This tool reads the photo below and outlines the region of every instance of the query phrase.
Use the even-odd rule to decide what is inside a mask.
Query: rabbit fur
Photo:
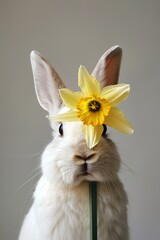
[[[29,211],[24,220],[18,240],[90,240],[89,203],[89,194],[88,181],[97,181],[97,200],[98,204],[97,208],[98,236],[99,240],[129,240],[127,217],[127,196],[123,186],[118,176],[118,172],[120,167],[120,158],[115,145],[107,135],[103,136],[97,145],[90,150],[87,146],[81,128],[82,122],[67,122],[63,123],[63,137],[59,132],[60,123],[49,121],[53,130],[53,140],[46,148],[42,156],[41,163],[42,175],[36,187],[33,197],[33,203]],[[41,106],[52,115],[56,113],[66,111],[66,107],[63,106],[58,89],[65,87],[64,83],[56,72],[46,60],[37,51],[31,51],[31,61],[37,98]],[[92,73],[93,76],[101,81],[102,87],[113,84],[117,84],[119,73],[122,54],[122,50],[118,45],[111,48],[101,57]]]

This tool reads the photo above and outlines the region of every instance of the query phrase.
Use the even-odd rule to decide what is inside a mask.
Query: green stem
[[[90,240],[97,240],[97,183],[95,182],[89,182],[89,193],[90,209]]]

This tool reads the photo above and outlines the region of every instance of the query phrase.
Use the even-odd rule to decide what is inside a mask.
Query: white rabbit
[[[50,121],[53,132],[53,140],[46,148],[42,156],[41,166],[42,170],[42,176],[39,180],[33,196],[34,200],[32,205],[25,219],[20,233],[19,240],[90,240],[89,201],[89,181],[97,181],[98,207],[98,214],[98,240],[129,240],[127,217],[127,196],[122,184],[118,176],[118,172],[120,167],[120,159],[115,145],[104,132],[98,144],[92,149],[88,148],[81,129],[81,122],[71,122],[59,123]],[[64,83],[56,72],[42,56],[37,52],[31,51],[31,61],[37,97],[41,106],[52,115],[65,110],[60,97],[58,89],[65,87]],[[95,68],[92,75],[101,81],[102,86],[117,84],[118,80],[122,53],[120,46],[114,46],[107,51],[100,59]]]

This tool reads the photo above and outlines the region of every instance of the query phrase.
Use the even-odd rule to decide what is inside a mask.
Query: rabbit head
[[[117,175],[120,165],[120,159],[115,145],[108,137],[106,130],[106,126],[104,126],[104,131],[98,144],[90,150],[87,146],[82,130],[82,122],[72,122],[58,123],[50,120],[50,123],[53,130],[53,140],[46,148],[42,156],[42,171],[44,176],[50,181],[61,185],[74,186],[79,184],[83,181],[94,181],[105,182],[113,180]],[[52,66],[45,60],[41,54],[35,51],[31,51],[31,63],[33,72],[36,94],[40,105],[51,115],[66,111],[66,108],[63,104],[59,94],[59,89],[66,86]],[[114,46],[104,53],[98,62],[91,75],[100,80],[102,88],[108,85],[118,84],[118,80],[122,53],[122,49],[118,46]]]

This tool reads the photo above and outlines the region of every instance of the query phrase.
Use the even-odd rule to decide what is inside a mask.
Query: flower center
[[[97,100],[93,100],[89,102],[88,105],[89,111],[94,112],[96,112],[100,110],[101,106],[100,102],[97,101]]]
[[[82,124],[96,126],[104,124],[105,117],[109,115],[110,110],[111,106],[106,99],[100,97],[95,95],[93,95],[89,97],[82,97],[79,101],[77,105],[77,117],[84,123]]]

